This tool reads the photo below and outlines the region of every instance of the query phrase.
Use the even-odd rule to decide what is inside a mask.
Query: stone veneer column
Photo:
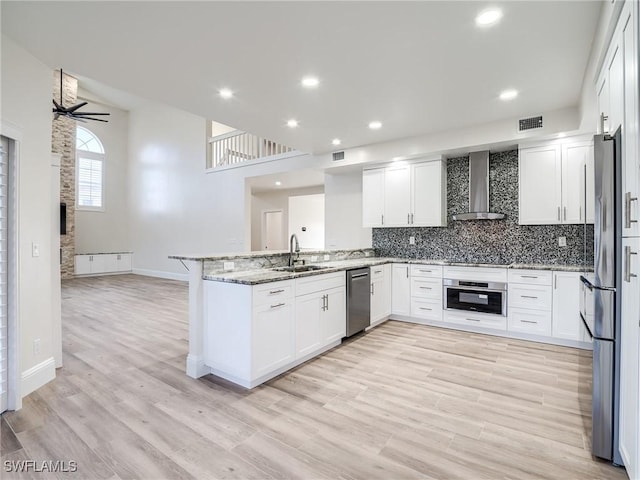
[[[76,195],[75,170],[75,151],[76,121],[61,116],[57,120],[53,120],[52,137],[52,152],[61,155],[60,176],[60,201],[66,203],[67,207],[66,218],[66,235],[61,235],[60,245],[62,252],[61,278],[72,278],[74,274],[75,238],[75,199]],[[63,106],[70,106],[75,104],[77,100],[77,79],[65,74],[63,80]],[[60,71],[56,70],[53,75],[53,98],[60,104]]]

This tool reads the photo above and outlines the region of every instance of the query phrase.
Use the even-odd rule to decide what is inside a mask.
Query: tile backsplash
[[[373,228],[372,243],[378,255],[383,256],[433,259],[457,262],[507,264],[514,263],[545,264],[583,264],[585,225],[518,225],[518,150],[505,152],[491,153],[490,158],[490,211],[506,214],[505,220],[467,221],[451,221],[451,215],[468,212],[469,177],[468,172],[468,157],[452,158],[447,161],[447,227]],[[593,265],[593,225],[588,225],[586,230],[588,263]],[[557,239],[562,236],[566,237],[567,247],[559,247]],[[415,237],[415,245],[409,245],[409,236]]]

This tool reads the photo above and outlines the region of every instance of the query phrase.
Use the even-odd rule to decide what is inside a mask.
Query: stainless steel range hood
[[[459,214],[453,215],[452,220],[460,221],[471,220],[493,220],[504,219],[505,215],[501,213],[494,213],[489,211],[489,151],[482,151],[478,152],[471,152],[469,156],[469,213]]]

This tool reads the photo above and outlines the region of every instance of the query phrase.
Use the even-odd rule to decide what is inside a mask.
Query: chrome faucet
[[[289,260],[289,264],[288,264],[290,267],[295,265],[295,260],[293,258],[294,251],[299,257],[300,248],[299,246],[299,242],[296,234],[295,233],[291,235],[290,239]],[[295,250],[294,247],[294,240],[295,242]]]

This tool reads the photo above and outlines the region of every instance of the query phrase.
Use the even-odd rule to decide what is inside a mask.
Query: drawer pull
[[[285,305],[285,303],[278,303],[280,304],[272,305],[271,304],[270,308],[277,308],[281,307]]]
[[[381,270],[374,270],[374,273],[378,274],[376,273],[380,273],[383,271]]]
[[[434,271],[430,270],[426,270],[420,269],[419,272],[426,273],[431,273]]]
[[[480,322],[480,319],[468,318],[465,319],[469,321]]]
[[[427,307],[418,307],[422,310],[425,310],[432,311],[432,309]]]
[[[521,295],[521,298],[527,298],[534,299],[538,299],[538,297],[534,296],[525,295]]]
[[[525,320],[521,319],[520,321],[523,323],[537,324],[538,323],[537,321]]]
[[[270,293],[271,295],[281,293],[285,291],[284,289],[277,289],[279,290],[275,290],[269,291],[269,295]]]
[[[536,279],[539,277],[532,275],[521,275],[520,274],[521,278],[527,278]]]
[[[433,288],[431,287],[421,286],[418,288],[422,289],[426,289],[430,290]]]

